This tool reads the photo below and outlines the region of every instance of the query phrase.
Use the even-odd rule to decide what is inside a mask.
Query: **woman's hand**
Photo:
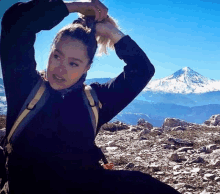
[[[65,2],[66,6],[70,13],[74,12],[78,12],[86,16],[95,16],[95,20],[97,21],[101,21],[107,18],[108,8],[98,0],[93,0],[90,2]]]
[[[108,18],[101,22],[98,22],[96,25],[96,35],[99,36],[103,37],[107,39],[110,39],[114,44],[118,42],[121,38],[125,36],[119,29],[117,25],[114,20],[110,17],[111,18]]]

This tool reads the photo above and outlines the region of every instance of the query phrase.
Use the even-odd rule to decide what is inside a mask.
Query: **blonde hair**
[[[107,49],[109,48],[113,50],[114,50],[114,43],[110,38],[98,35],[99,34],[97,31],[96,39],[98,43],[99,47],[98,48],[97,56],[102,56],[104,54],[108,55],[108,51]],[[103,22],[104,23],[110,22],[108,23],[110,23],[115,27],[119,29],[118,22],[117,20],[112,17],[110,17],[106,18]]]

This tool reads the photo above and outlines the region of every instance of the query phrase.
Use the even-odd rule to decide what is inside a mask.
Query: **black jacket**
[[[58,171],[69,164],[69,168],[80,168],[92,164],[97,163],[100,158],[98,152],[93,143],[95,138],[88,110],[83,102],[82,93],[82,88],[78,88],[67,94],[63,100],[59,92],[51,89],[52,94],[47,102],[42,109],[26,127],[14,145],[14,151],[9,160],[9,167],[10,181],[12,186],[18,185],[24,181],[29,180],[31,176],[42,176],[42,170],[45,174],[47,167]],[[36,69],[36,62],[34,56],[34,45],[37,33],[43,30],[50,30],[64,19],[69,13],[65,5],[62,0],[33,0],[25,3],[19,2],[10,7],[5,13],[2,20],[1,45],[1,62],[8,107],[6,133],[8,134],[25,100],[30,92],[37,82],[40,76]],[[111,81],[105,84],[94,83],[90,85],[94,88],[103,107],[99,112],[98,129],[105,123],[109,121],[130,103],[143,89],[153,76],[155,71],[153,66],[146,55],[132,39],[127,35],[114,45],[118,57],[123,60],[126,64],[124,71]],[[22,174],[22,179],[17,178]]]

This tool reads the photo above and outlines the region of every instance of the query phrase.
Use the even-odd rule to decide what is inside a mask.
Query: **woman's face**
[[[73,85],[80,79],[83,74],[87,72],[89,68],[87,65],[89,61],[89,59],[87,53],[87,49],[85,45],[80,41],[76,39],[73,39],[69,37],[64,37],[60,39],[60,40],[53,48],[49,58],[49,62],[47,72],[47,78],[51,87],[56,90],[59,90],[68,88]]]

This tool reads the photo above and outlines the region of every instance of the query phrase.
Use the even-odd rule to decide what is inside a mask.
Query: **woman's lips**
[[[53,78],[58,82],[60,83],[64,81],[66,80],[64,79],[63,78],[58,76],[59,75],[53,74]]]

